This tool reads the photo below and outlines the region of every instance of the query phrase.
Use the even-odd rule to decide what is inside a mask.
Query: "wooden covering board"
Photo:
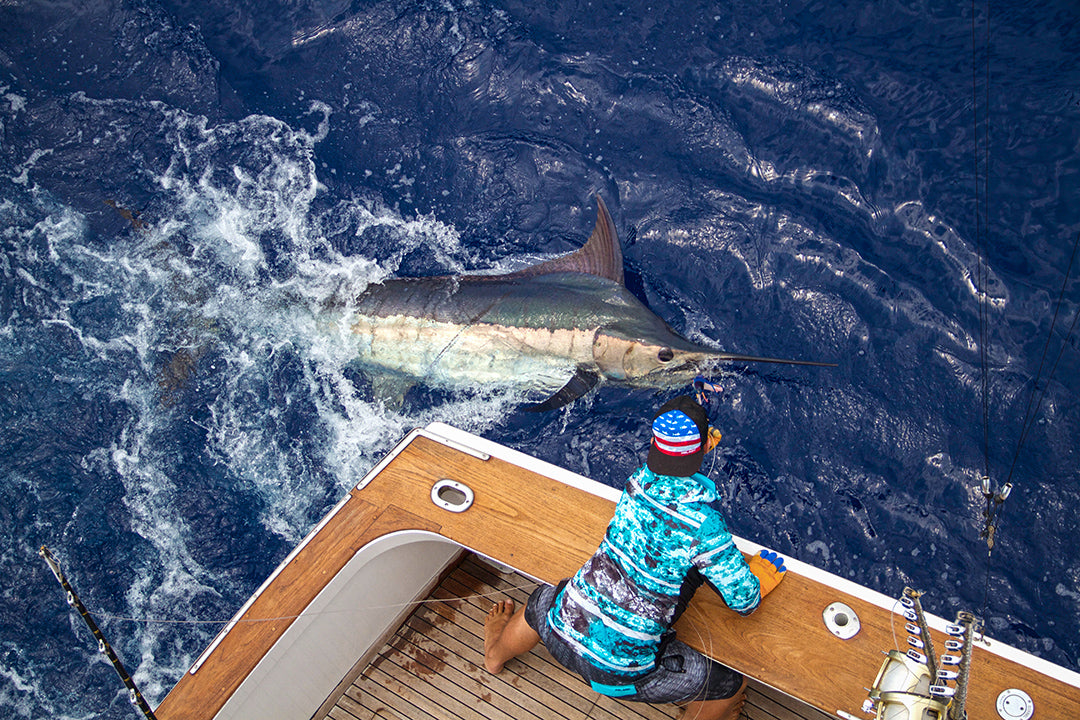
[[[409,526],[431,529],[472,550],[552,584],[574,573],[596,548],[614,509],[614,502],[495,457],[482,459],[419,435],[352,497],[247,610],[244,617],[279,617],[300,612],[359,546],[380,534]],[[712,593],[700,592],[677,628],[683,640],[753,678],[831,714],[839,710],[857,714],[887,650],[895,646],[890,613],[871,602],[790,570],[786,579],[749,618],[732,613]],[[186,674],[158,709],[159,718],[211,718],[289,623],[238,623],[195,675]],[[1020,687],[1035,700],[1036,719],[1080,717],[1080,689],[977,647],[973,656],[973,679],[969,688],[968,716],[995,719],[997,695],[1006,688]],[[434,505],[429,498],[434,482],[447,477],[471,487],[475,498],[470,510],[453,514]],[[839,600],[857,611],[863,628],[854,639],[843,641],[829,634],[821,619],[822,609]],[[935,631],[936,646],[942,649],[944,637]]]

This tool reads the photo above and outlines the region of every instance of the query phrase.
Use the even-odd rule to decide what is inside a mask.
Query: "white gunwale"
[[[362,635],[361,644],[378,641],[402,621],[403,606],[419,598],[463,548],[543,582],[551,582],[566,575],[593,551],[621,491],[440,422],[410,432],[344,497],[289,554],[204,651],[159,708],[159,717],[196,719],[251,717],[255,707],[262,716],[310,718],[369,648],[337,651],[338,635]],[[855,660],[860,667],[843,671],[848,689],[806,690],[818,709],[842,718],[859,709],[863,688],[874,678],[880,654],[893,644],[888,629],[896,603],[892,598],[794,559],[788,559],[789,577],[754,620],[730,622],[721,602],[696,598],[682,623],[730,647],[754,642],[766,653],[721,653],[738,669],[801,701],[805,684],[824,657]],[[988,654],[1011,664],[1007,670],[989,672],[999,678],[1025,675],[1014,686],[1038,691],[1037,707],[1080,715],[1080,674],[1001,643],[989,640],[978,645],[982,673],[990,670]],[[361,569],[390,561],[379,560],[381,548],[395,552],[410,546],[426,548],[414,562],[418,568],[383,610],[343,633],[320,621],[337,602],[368,611],[380,610],[376,595],[369,594]],[[818,611],[836,599],[852,603],[864,617],[864,637],[843,642],[827,634]],[[463,513],[448,512],[431,502],[430,487],[443,477],[460,481],[476,490],[474,507]],[[282,679],[318,666],[321,659],[327,662],[304,682],[311,692],[280,694]],[[993,711],[993,700],[986,686],[979,690],[981,709]],[[741,551],[754,554],[761,545],[737,536]],[[791,655],[805,653],[811,666],[800,672]],[[942,633],[947,621],[930,614],[930,628]],[[253,621],[274,616],[274,628]],[[567,513],[559,507],[578,507],[578,513]],[[499,539],[520,530],[521,538]]]
[[[435,440],[470,447],[492,457],[496,457],[614,502],[618,500],[621,491],[575,473],[443,423],[433,423],[420,433]],[[899,600],[794,558],[785,557],[785,565],[800,574],[827,586],[860,598],[890,612],[895,611]],[[1030,667],[1080,689],[1080,674],[988,637],[983,637],[982,647],[1000,656]],[[766,548],[750,540],[734,535],[736,544],[742,552],[752,555]],[[925,614],[929,626],[943,632],[950,622],[929,612]]]

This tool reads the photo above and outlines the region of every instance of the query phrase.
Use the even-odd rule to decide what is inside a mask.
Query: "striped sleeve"
[[[709,584],[722,598],[729,608],[742,615],[748,615],[756,609],[760,602],[760,585],[757,577],[753,575],[721,517],[717,514],[714,521],[703,526],[703,541],[697,546],[697,553],[694,558],[694,564]]]

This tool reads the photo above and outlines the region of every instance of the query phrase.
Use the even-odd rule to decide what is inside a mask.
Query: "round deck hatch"
[[[834,602],[825,608],[823,612],[823,619],[828,630],[838,637],[845,640],[852,638],[858,633],[861,627],[858,616],[851,607],[841,602]]]
[[[432,502],[439,507],[451,512],[462,513],[471,507],[474,499],[473,491],[467,486],[459,482],[449,479],[441,479],[433,485],[431,492]]]
[[[1004,720],[1029,720],[1033,715],[1034,707],[1032,699],[1027,693],[1019,689],[1012,688],[1004,691],[997,698],[996,706],[999,716]]]

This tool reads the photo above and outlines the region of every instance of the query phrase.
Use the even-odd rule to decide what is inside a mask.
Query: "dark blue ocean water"
[[[1080,283],[1067,282],[1055,332],[1046,344],[1080,220],[1080,11],[1075,2],[738,0],[727,3],[401,1],[199,2],[184,0],[4,0],[0,2],[0,627],[0,716],[20,718],[134,718],[121,687],[36,552],[43,543],[55,549],[88,606],[103,614],[184,620],[228,618],[334,501],[411,427],[440,419],[617,486],[641,458],[647,417],[669,394],[607,386],[564,411],[541,416],[521,412],[522,393],[506,388],[410,391],[402,409],[381,407],[321,305],[384,277],[505,267],[573,249],[592,229],[595,192],[606,198],[624,240],[629,287],[681,334],[734,352],[838,361],[836,369],[737,365],[724,375],[723,442],[714,466],[735,532],[891,595],[911,583],[939,615],[983,608],[988,568],[977,479],[984,467],[982,365],[986,366],[990,474],[1013,482],[989,568],[988,634],[1075,670],[1080,652],[1078,341],[1066,336],[1080,303]],[[218,628],[100,618],[102,626],[153,704],[159,701]],[[1021,450],[1015,453],[1041,364],[1040,402]]]

